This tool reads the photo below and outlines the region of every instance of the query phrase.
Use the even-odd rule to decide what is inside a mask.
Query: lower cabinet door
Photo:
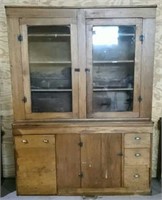
[[[16,136],[15,139],[15,149],[16,161],[17,175],[16,173],[17,179],[17,193],[20,195],[30,195],[34,194],[35,195],[56,194],[56,178],[55,155],[55,136],[43,135],[29,135],[25,136]]]
[[[65,193],[66,189],[69,189],[80,188],[81,184],[80,183],[80,177],[81,173],[80,166],[80,135],[76,134],[60,134],[56,135],[56,147],[57,167],[57,178],[58,192],[61,193]]]
[[[82,182],[82,188],[114,188],[121,187],[122,179],[122,134],[85,134],[81,135],[81,140],[83,144],[83,146],[81,149],[81,168],[83,175]]]

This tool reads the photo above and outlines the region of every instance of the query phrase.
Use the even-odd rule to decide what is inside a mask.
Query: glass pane
[[[135,55],[135,28],[134,26],[128,27],[130,26],[94,26],[93,29],[93,61],[107,61],[126,60],[133,60]]]
[[[93,36],[92,40],[93,44],[93,102],[93,112],[116,112],[133,111],[133,101],[134,79],[134,71],[135,49],[135,26],[93,26]]]
[[[33,112],[70,112],[72,109],[71,104],[72,102],[71,95],[72,97],[71,92],[32,92],[32,98]]]
[[[31,96],[32,108],[32,112],[72,112],[72,88],[71,67],[70,30],[70,26],[28,26],[28,42],[29,56],[30,78]]]
[[[131,91],[111,91],[107,92],[101,91],[103,92],[97,91],[93,93],[93,111],[96,112],[119,112],[128,111],[132,110],[132,104],[133,92]]]

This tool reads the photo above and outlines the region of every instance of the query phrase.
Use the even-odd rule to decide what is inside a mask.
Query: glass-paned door
[[[141,20],[117,19],[115,20],[96,20],[88,21],[87,30],[87,56],[88,54],[87,63],[87,111],[88,117],[139,117],[139,103],[138,98],[140,94],[139,87],[140,89],[140,78],[141,44],[140,38],[141,30]]]
[[[76,31],[76,25],[69,22],[65,22],[57,19],[52,22],[41,22],[41,20],[36,22],[36,25],[31,21],[21,27],[22,28],[23,36],[26,35],[25,39],[22,43],[23,64],[24,86],[25,95],[27,100],[25,104],[25,109],[27,117],[40,118],[46,118],[50,117],[55,118],[70,118],[77,117],[78,110],[77,105],[77,86],[78,82],[74,77],[75,72],[74,67],[77,63],[77,54],[75,45],[77,44]]]

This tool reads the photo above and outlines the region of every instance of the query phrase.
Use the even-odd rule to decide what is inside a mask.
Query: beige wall
[[[160,0],[66,0],[27,0],[0,0],[0,114],[2,117],[2,124],[5,134],[3,140],[3,150],[4,172],[5,177],[14,175],[13,153],[12,146],[12,135],[11,128],[13,108],[12,107],[11,84],[10,67],[9,60],[7,32],[7,27],[5,13],[4,5],[28,5],[33,6],[31,5],[38,6],[36,5],[43,6],[80,6],[78,7],[87,6],[117,6],[124,5],[128,6],[139,5],[148,5],[157,4],[157,14],[156,33],[155,56],[154,79],[153,99],[152,114],[152,119],[155,123],[154,127],[153,148],[153,160],[152,158],[153,166],[153,176],[155,176],[156,169],[157,153],[158,132],[157,127],[157,121],[162,114],[162,1]]]

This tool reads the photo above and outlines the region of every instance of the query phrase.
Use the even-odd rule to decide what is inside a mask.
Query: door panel
[[[101,187],[99,188],[116,187],[121,187],[122,177],[122,159],[121,155],[122,147],[122,139],[121,134],[94,134],[90,135],[81,135],[81,139],[83,143],[83,147],[81,149],[81,165],[83,173],[82,183],[82,187],[85,188],[94,188]]]
[[[120,134],[102,134],[102,152],[101,157],[102,157],[101,161],[102,165],[102,187],[121,187],[122,177],[122,155],[121,157],[122,149],[122,135]]]
[[[56,194],[56,178],[55,155],[55,136],[41,135],[38,136],[34,135],[26,136],[16,136],[15,139],[16,162],[17,174],[16,178],[17,184],[17,190],[19,195],[27,195],[36,194],[43,195]]]
[[[25,106],[26,118],[70,118],[74,118],[78,117],[78,79],[74,69],[77,65],[77,33],[76,22],[70,19],[69,20],[57,19],[53,20],[53,25],[50,20],[42,21],[41,19],[36,22],[32,20],[27,20],[26,25],[24,21],[20,28],[23,36],[23,41],[21,45],[22,51],[23,78],[24,80]]]
[[[96,20],[87,20],[87,66],[88,70],[87,75],[87,113],[89,118],[118,117],[139,117],[139,103],[138,98],[140,94],[140,74],[141,52],[141,44],[140,37],[142,29],[142,20],[138,19],[130,19],[100,20],[94,19]]]
[[[81,169],[83,173],[82,183],[82,187],[85,188],[96,188],[101,187],[102,183],[101,182],[101,173],[102,175],[101,168],[101,147],[102,149],[101,137],[99,134],[95,135],[91,134],[93,135],[81,135],[81,141],[83,142],[83,146],[81,149]]]
[[[56,147],[57,167],[57,177],[58,191],[59,189],[70,188],[80,188],[80,176],[79,178],[80,170],[80,148],[79,144],[80,140],[80,136],[76,134],[67,134],[69,135],[64,134],[60,134],[56,136]]]

